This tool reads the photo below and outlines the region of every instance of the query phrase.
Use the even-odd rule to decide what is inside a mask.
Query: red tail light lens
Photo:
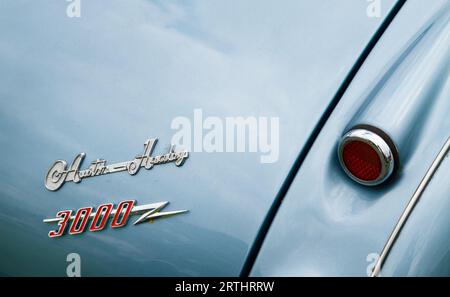
[[[351,141],[344,145],[343,152],[343,161],[347,169],[356,177],[362,180],[367,181],[371,181],[375,180],[380,176],[381,172],[381,163],[380,158],[377,152],[369,145],[361,141]]]
[[[345,172],[354,180],[362,184],[371,186],[379,184],[383,182],[392,174],[394,167],[394,160],[392,152],[389,146],[385,140],[374,132],[364,129],[354,129],[346,133],[343,137],[340,143],[338,153],[340,162]]]

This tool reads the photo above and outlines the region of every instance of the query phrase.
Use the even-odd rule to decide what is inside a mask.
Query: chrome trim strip
[[[418,186],[404,210],[383,249],[380,256],[377,261],[372,272],[371,277],[376,277],[378,276],[387,257],[409,216],[413,210],[430,181],[444,159],[450,151],[450,137],[449,137],[429,168],[425,175]]]

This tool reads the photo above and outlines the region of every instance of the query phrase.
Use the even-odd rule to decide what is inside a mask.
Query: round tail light
[[[394,170],[395,164],[394,152],[395,148],[390,148],[394,145],[390,139],[386,139],[387,135],[360,128],[354,128],[345,134],[339,144],[338,149],[339,160],[342,167],[348,176],[357,182],[364,185],[372,186],[381,184],[391,176]],[[383,134],[381,137],[379,134]]]

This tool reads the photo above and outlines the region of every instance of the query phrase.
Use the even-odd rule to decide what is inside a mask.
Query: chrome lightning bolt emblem
[[[45,187],[51,191],[55,191],[62,187],[64,183],[72,181],[76,183],[80,183],[82,179],[97,176],[124,171],[126,171],[131,175],[137,174],[142,167],[148,170],[152,169],[156,165],[174,162],[177,167],[182,166],[189,155],[188,151],[184,150],[179,152],[175,152],[175,146],[171,145],[169,152],[162,155],[151,156],[152,153],[157,142],[157,138],[152,138],[145,141],[144,146],[144,152],[140,155],[136,156],[133,160],[107,165],[106,164],[106,160],[100,159],[93,161],[89,167],[83,170],[79,169],[86,155],[85,153],[78,153],[69,168],[67,168],[67,162],[63,160],[57,160],[49,169],[45,178]]]
[[[114,210],[112,205],[114,204],[110,203],[99,205],[94,213],[93,207],[86,207],[78,209],[72,216],[73,210],[64,210],[60,211],[56,214],[56,218],[46,219],[43,220],[44,223],[58,223],[58,229],[50,231],[48,234],[49,237],[59,237],[63,235],[69,224],[70,226],[68,233],[72,235],[83,233],[88,225],[88,221],[91,220],[88,230],[93,232],[100,231],[104,229],[109,218],[113,218],[110,224],[111,228],[118,228],[126,226],[129,216],[139,215],[138,219],[134,220],[133,226],[142,223],[152,221],[158,218],[171,216],[187,212],[189,210],[182,210],[163,212],[159,211],[169,204],[167,201],[137,206],[135,200],[126,200],[120,202]]]

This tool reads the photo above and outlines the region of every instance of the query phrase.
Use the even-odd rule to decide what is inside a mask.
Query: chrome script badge
[[[176,211],[160,212],[169,202],[166,201],[137,206],[135,200],[126,200],[120,202],[115,209],[112,203],[103,204],[97,207],[96,211],[93,211],[93,207],[86,207],[78,209],[73,216],[73,210],[64,210],[60,211],[56,214],[56,218],[42,220],[45,223],[58,223],[58,229],[50,231],[48,234],[49,237],[61,237],[70,223],[70,227],[68,233],[74,235],[84,232],[89,220],[92,219],[88,230],[93,232],[100,231],[104,229],[109,218],[112,217],[110,225],[113,228],[119,228],[126,225],[129,217],[133,215],[139,215],[139,218],[134,221],[133,226],[145,222],[152,221],[158,218],[170,216],[187,212],[189,210],[180,210]]]
[[[45,178],[45,185],[48,190],[55,191],[59,189],[66,182],[72,181],[78,183],[85,178],[123,171],[127,171],[130,175],[134,175],[138,173],[141,167],[143,167],[148,170],[152,169],[153,166],[167,163],[174,162],[176,166],[181,166],[188,157],[189,155],[188,151],[175,152],[175,146],[171,145],[169,152],[163,155],[151,156],[153,150],[157,142],[157,138],[153,138],[145,141],[143,154],[137,156],[132,160],[114,164],[106,165],[106,160],[100,159],[93,161],[87,169],[80,170],[80,167],[85,157],[85,153],[79,153],[74,159],[69,169],[67,166],[67,162],[63,160],[57,160],[49,169]]]

